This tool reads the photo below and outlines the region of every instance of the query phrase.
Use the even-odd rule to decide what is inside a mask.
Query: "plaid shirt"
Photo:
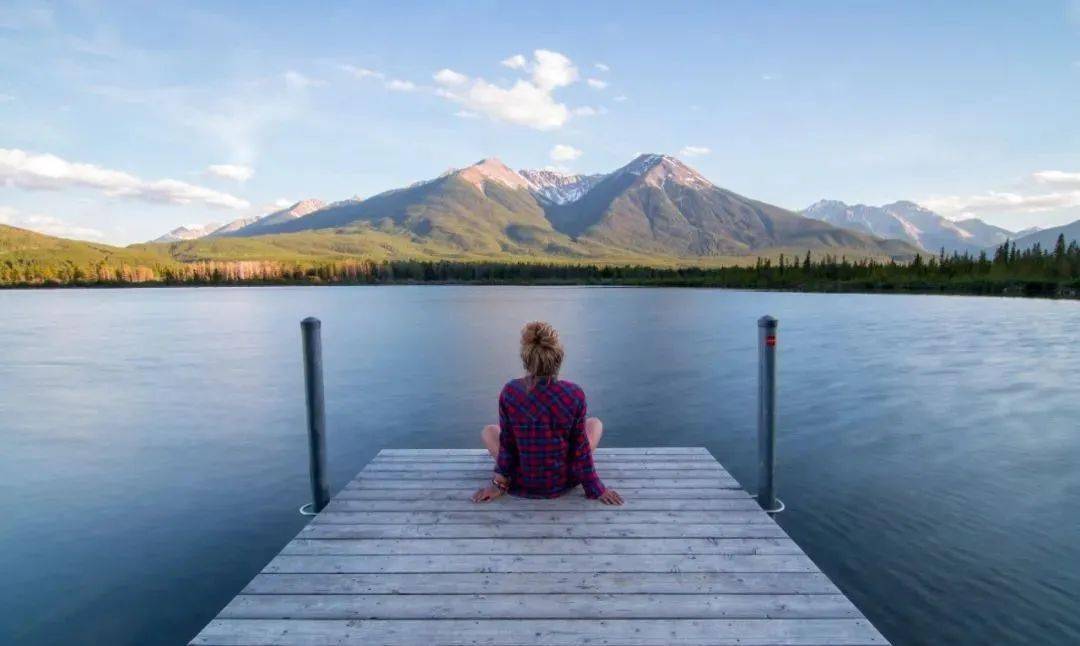
[[[524,379],[515,379],[506,384],[499,397],[500,450],[495,471],[510,479],[510,494],[535,498],[554,498],[581,483],[588,498],[598,498],[606,489],[595,472],[590,445],[585,432],[586,404],[585,394],[579,386],[567,381],[540,380],[529,389]]]

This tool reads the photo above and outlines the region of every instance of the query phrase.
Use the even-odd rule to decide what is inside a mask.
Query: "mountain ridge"
[[[975,253],[989,246],[999,244],[1016,233],[974,218],[958,221],[952,221],[911,201],[901,200],[880,206],[873,206],[862,204],[850,204],[837,200],[822,199],[801,211],[803,215],[842,227],[881,237],[903,240],[927,252],[936,253],[943,248],[948,252]]]
[[[704,258],[748,254],[776,248],[823,251],[902,259],[914,256],[918,249],[903,242],[883,239],[810,218],[718,187],[694,169],[671,155],[647,153],[608,173],[586,175],[565,173],[550,169],[514,171],[494,156],[400,188],[395,188],[364,199],[353,199],[327,204],[312,199],[292,205],[290,213],[275,212],[250,223],[210,237],[242,238],[327,230],[344,233],[377,232],[415,243],[427,241],[467,254],[546,255],[587,259],[596,255],[611,256]]]

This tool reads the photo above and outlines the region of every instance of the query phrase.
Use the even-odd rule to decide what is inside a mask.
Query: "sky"
[[[257,216],[299,199],[365,197],[495,156],[514,168],[552,167],[570,172],[609,172],[645,151],[676,155],[723,188],[796,211],[822,198],[877,205],[909,198],[954,219],[974,216],[1013,230],[1080,220],[1080,1],[923,3],[919,2],[543,2],[220,3],[28,2],[0,2],[0,222],[67,237],[122,244],[148,240],[178,226]]]

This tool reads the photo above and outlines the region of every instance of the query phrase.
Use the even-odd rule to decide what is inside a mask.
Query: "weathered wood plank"
[[[588,515],[581,520],[589,522],[593,514],[599,511],[610,512],[612,508],[597,500],[590,500],[582,496],[566,497],[550,500],[516,500],[507,496],[482,504],[472,502],[467,496],[454,500],[358,500],[338,496],[325,509],[329,512],[388,511],[475,511],[508,510],[525,512],[536,511],[572,511]],[[640,511],[756,511],[762,509],[752,498],[734,499],[643,499],[627,498],[624,494],[625,504],[619,507],[619,512]]]
[[[554,512],[540,511],[512,511],[478,505],[476,510],[467,511],[425,512],[358,512],[324,511],[313,520],[313,524],[406,524],[410,525],[429,524],[501,524],[505,523],[554,524],[586,523],[581,511]],[[587,523],[630,523],[671,524],[700,522],[706,519],[717,524],[735,524],[772,523],[768,516],[759,511],[711,511],[707,512],[663,511],[627,511],[601,507],[589,512]]]
[[[313,556],[278,555],[262,571],[269,573],[392,573],[481,572],[495,573],[574,572],[812,572],[817,569],[806,555],[748,555],[734,554],[674,555],[509,555],[502,554],[481,555],[421,555]]]
[[[583,554],[802,554],[793,540],[774,538],[757,539],[739,538],[717,539],[629,539],[625,538],[605,539],[578,539],[572,538],[510,539],[481,538],[475,539],[301,539],[292,540],[280,553],[284,555],[387,555],[467,554],[484,555],[497,553],[508,554],[536,554],[557,555],[574,553]]]
[[[402,480],[460,479],[464,478],[491,479],[492,468],[473,468],[468,470],[442,469],[369,470],[365,467],[354,480],[372,480],[379,479]],[[676,469],[653,470],[632,468],[621,469],[598,469],[597,472],[603,480],[612,479],[658,479],[687,477],[698,478],[715,478],[719,480],[734,480],[722,470],[700,471],[687,471]]]
[[[711,455],[705,447],[644,447],[640,448],[620,447],[600,447],[593,452],[597,456],[620,455],[682,455],[686,454]],[[376,455],[381,456],[443,456],[466,455],[488,455],[488,450],[481,448],[468,448],[466,449],[383,449]]]
[[[682,594],[835,594],[839,592],[833,583],[821,572],[761,573],[732,573],[720,572],[698,573],[610,573],[573,572],[569,573],[532,573],[525,578],[486,573],[427,573],[417,574],[399,573],[391,577],[381,574],[346,574],[330,573],[286,574],[260,573],[243,589],[244,594],[461,594],[595,593]]]
[[[773,646],[781,644],[796,646],[863,646],[886,643],[867,621],[860,619],[708,619],[690,621],[653,619],[567,620],[279,620],[215,619],[194,639],[195,644],[229,646],[302,646],[354,644],[378,644],[389,646],[448,644],[471,644],[481,646],[512,644],[544,644],[550,646],[578,646],[584,642],[613,645],[648,645]]]
[[[489,457],[485,459],[471,459],[467,461],[440,462],[430,461],[414,462],[374,460],[364,467],[360,472],[387,471],[401,471],[405,470],[422,472],[437,471],[472,471],[480,469],[491,471],[496,463]],[[621,461],[597,460],[593,463],[597,470],[633,470],[654,471],[658,470],[691,471],[697,472],[701,471],[727,473],[723,467],[714,461],[700,460],[683,462],[623,460]]]
[[[598,463],[615,464],[623,462],[677,462],[681,464],[705,462],[710,463],[718,463],[709,453],[664,454],[626,453],[624,454],[594,454],[594,461]],[[490,463],[494,459],[486,452],[482,454],[418,455],[405,456],[393,455],[386,456],[379,455],[372,459],[371,463],[407,463],[411,464],[424,463]]]
[[[349,488],[343,489],[335,496],[334,500],[358,500],[369,499],[392,500],[469,500],[472,495],[483,482],[477,482],[471,486],[446,489],[411,489]],[[751,496],[741,489],[713,487],[671,489],[667,488],[627,488],[619,487],[619,491],[627,500],[643,500],[647,499],[666,500],[714,500],[721,499],[744,500],[754,500]],[[584,494],[579,486],[557,499],[538,501],[542,504],[570,498],[582,498]]]
[[[776,523],[716,524],[663,524],[634,523],[588,524],[578,522],[563,524],[447,524],[410,525],[313,523],[302,529],[298,538],[526,538],[785,538],[787,534]]]
[[[491,472],[487,471],[480,475],[469,477],[461,476],[449,478],[422,478],[410,479],[379,477],[358,477],[346,485],[345,489],[375,488],[398,489],[428,489],[432,490],[481,486],[490,481]],[[649,487],[659,489],[669,489],[714,487],[740,489],[740,485],[733,478],[699,477],[613,477],[603,476],[603,482],[608,487],[621,489],[626,488],[640,488]]]
[[[244,619],[572,619],[603,617],[607,619],[674,619],[861,618],[860,614],[844,596],[839,594],[800,595],[757,594],[562,594],[348,595],[257,595],[243,594],[237,597],[221,611],[219,618]]]

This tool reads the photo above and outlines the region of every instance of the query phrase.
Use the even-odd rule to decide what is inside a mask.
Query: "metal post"
[[[312,513],[319,513],[330,502],[329,487],[326,477],[325,416],[321,342],[321,321],[311,316],[301,322],[304,358],[305,384],[310,454],[310,477],[312,493]],[[305,513],[302,507],[300,513]]]
[[[776,349],[778,320],[766,315],[758,319],[759,335],[759,364],[758,457],[758,503],[767,512],[779,512],[783,507],[776,497],[774,478],[775,432],[776,420]]]

